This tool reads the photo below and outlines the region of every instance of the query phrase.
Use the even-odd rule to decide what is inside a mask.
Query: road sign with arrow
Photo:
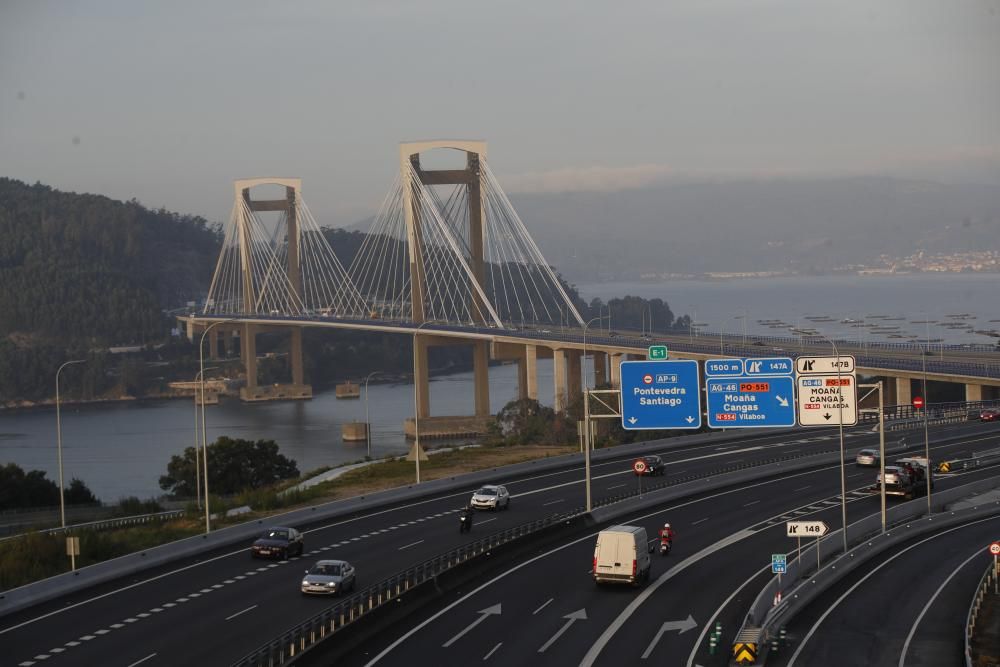
[[[837,357],[797,358],[798,417],[800,425],[805,426],[856,425],[858,421],[857,400],[857,385],[855,373],[855,361],[853,356],[843,355]],[[841,371],[831,373],[830,368]],[[816,371],[822,369],[822,374]]]
[[[623,429],[631,430],[668,429],[697,429],[701,427],[701,409],[698,362],[694,360],[670,360],[666,361],[625,361],[620,364],[621,390],[621,413]]]

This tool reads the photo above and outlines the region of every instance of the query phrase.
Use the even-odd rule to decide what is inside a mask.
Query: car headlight
[[[310,583],[306,580],[303,580],[302,583],[303,586],[306,586]]]
[[[335,582],[329,582],[327,585],[327,586],[332,588],[337,586]]]

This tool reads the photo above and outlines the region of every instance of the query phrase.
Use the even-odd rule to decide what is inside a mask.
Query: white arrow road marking
[[[585,609],[581,609],[566,615],[562,618],[568,619],[566,623],[538,650],[539,653],[543,653],[577,620],[586,620],[587,617]]]
[[[445,648],[448,647],[482,622],[491,615],[501,615],[501,603],[479,611],[480,617],[473,622],[464,629],[441,646]]]
[[[648,647],[641,657],[643,659],[647,659],[664,633],[671,630],[679,630],[679,634],[682,634],[688,630],[694,629],[697,625],[690,613],[686,620],[678,621],[672,621],[664,622],[656,634]]]
[[[784,398],[779,395],[776,394],[775,397],[779,403],[780,407],[788,407],[789,404],[787,399]]]

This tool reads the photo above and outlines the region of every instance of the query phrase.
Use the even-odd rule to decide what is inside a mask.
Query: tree
[[[272,440],[254,440],[232,439],[224,436],[208,446],[208,463],[209,489],[212,493],[229,495],[266,486],[284,479],[297,477],[299,473],[296,462],[279,453],[278,445]],[[182,456],[174,455],[168,464],[167,474],[160,477],[159,483],[161,488],[178,497],[193,496],[196,490],[195,475],[195,448],[187,447]]]
[[[59,505],[59,486],[54,482],[45,478],[45,471],[33,470],[26,472],[16,464],[10,463],[0,468],[0,510],[20,508],[51,507]],[[74,478],[64,496],[67,504],[85,504],[99,501],[81,480]]]

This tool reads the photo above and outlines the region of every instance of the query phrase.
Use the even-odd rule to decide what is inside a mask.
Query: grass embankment
[[[221,518],[213,522],[215,529],[269,516],[277,512],[408,485],[414,482],[414,462],[387,460],[349,471],[335,479],[304,490],[289,490],[301,480],[246,492],[225,500],[212,498],[212,511],[222,513],[233,507],[249,506],[253,511],[235,517]],[[197,509],[192,504],[185,518],[157,524],[102,531],[79,531],[81,555],[75,560],[78,568],[202,533],[204,528]],[[0,542],[0,590],[6,590],[68,571],[71,565],[65,550],[65,535],[31,534]],[[541,446],[484,446],[440,452],[421,462],[421,480],[428,481],[577,451],[577,447]]]

